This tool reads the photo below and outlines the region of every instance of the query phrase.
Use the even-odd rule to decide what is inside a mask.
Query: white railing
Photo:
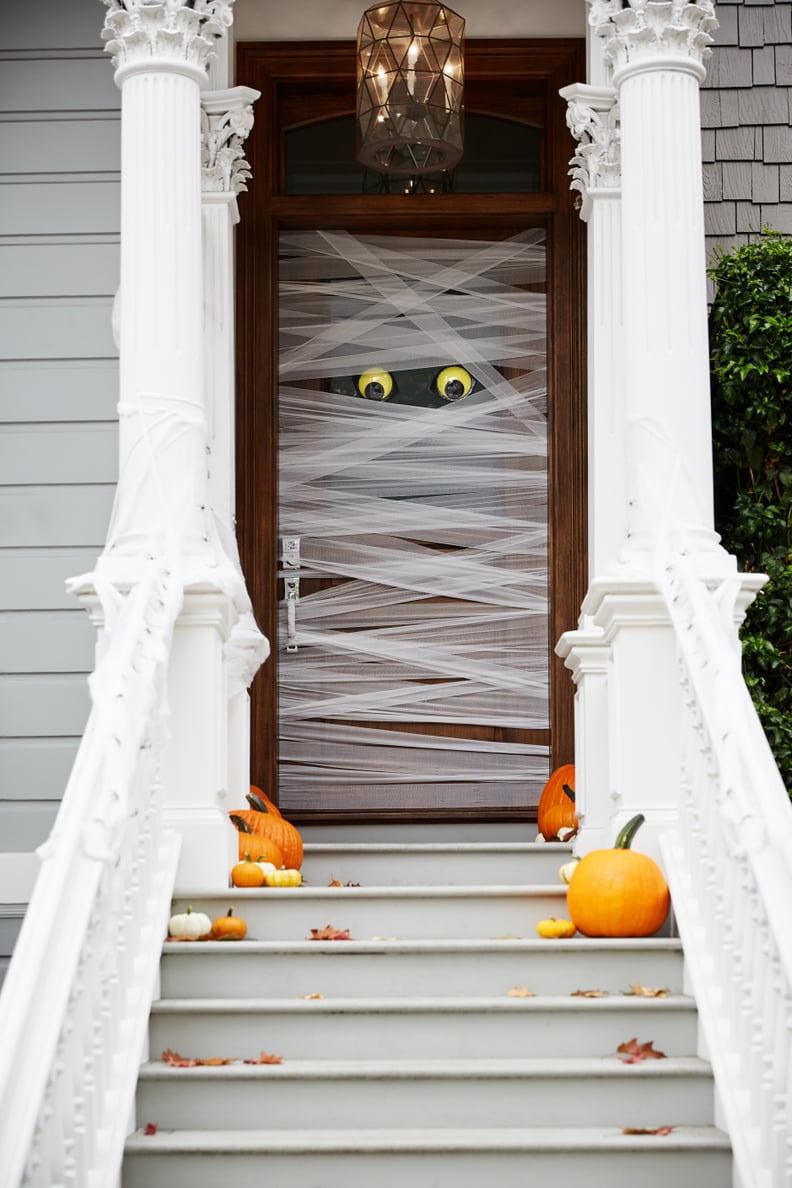
[[[732,607],[741,578],[728,579],[717,591],[708,590],[679,560],[666,569],[670,610],[675,627],[685,700],[683,794],[677,835],[663,838],[663,853],[692,989],[698,999],[703,1038],[713,1066],[724,1123],[729,1132],[734,1153],[735,1183],[742,1188],[783,1188],[792,1184],[792,975],[792,807],[740,671],[739,645]]]
[[[174,881],[180,841],[161,827],[158,751],[164,734],[166,675],[172,632],[182,599],[182,584],[164,567],[152,562],[150,570],[126,597],[109,588],[100,591],[107,620],[103,654],[91,681],[93,707],[52,834],[40,853],[40,871],[0,997],[0,1177],[3,1187],[116,1188],[124,1139],[130,1127],[138,1065],[144,1055],[148,1014],[157,981],[159,959]]]

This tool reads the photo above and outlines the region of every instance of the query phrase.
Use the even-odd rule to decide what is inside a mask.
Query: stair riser
[[[661,1136],[650,1151],[598,1152],[592,1150],[518,1153],[487,1150],[476,1152],[391,1152],[356,1154],[289,1154],[254,1152],[234,1155],[178,1154],[129,1155],[125,1161],[122,1188],[216,1188],[229,1183],[260,1183],[265,1168],[267,1184],[289,1184],[299,1188],[404,1188],[405,1182],[413,1188],[481,1188],[481,1184],[496,1183],[508,1188],[531,1184],[552,1188],[645,1188],[724,1188],[731,1183],[731,1159],[728,1152],[714,1151],[664,1150]]]
[[[309,938],[312,929],[321,929],[330,924],[338,930],[349,930],[354,939],[369,940],[375,937],[420,938],[492,938],[504,936],[535,937],[536,922],[548,916],[566,916],[565,889],[530,894],[517,891],[496,895],[461,894],[457,895],[400,895],[397,891],[385,897],[339,890],[314,894],[301,888],[283,890],[239,892],[235,889],[226,896],[198,896],[177,900],[174,912],[183,912],[189,904],[215,918],[226,913],[230,907],[247,922],[249,939],[292,941]]]
[[[691,1009],[678,1008],[650,1013],[629,1008],[596,1014],[583,1009],[557,1011],[551,1008],[526,1010],[400,1011],[396,1009],[375,1012],[345,1010],[336,1014],[326,1010],[242,1010],[230,1006],[217,1013],[198,1008],[188,1011],[176,1004],[172,1014],[156,1006],[151,1017],[151,1052],[156,1059],[166,1047],[191,1057],[256,1057],[262,1049],[291,1059],[392,1058],[443,1058],[539,1056],[606,1056],[614,1054],[619,1044],[634,1037],[653,1041],[655,1048],[669,1055],[689,1055],[696,1051],[696,1015]],[[304,1003],[307,1008],[326,1004]]]
[[[201,952],[189,953],[181,946],[167,946],[162,965],[162,996],[192,998],[298,997],[310,993],[321,993],[326,997],[372,996],[499,995],[513,987],[525,985],[536,994],[569,994],[578,989],[601,988],[618,995],[637,982],[650,987],[665,987],[678,994],[682,989],[682,965],[679,953],[667,951],[580,951],[551,946],[530,953],[486,951],[456,952],[407,952],[386,948],[377,954],[353,952],[338,942],[333,953],[309,947],[303,952],[275,953],[249,952],[227,944],[220,950],[203,945]]]
[[[529,853],[488,851],[472,853],[441,851],[385,853],[348,851],[341,847],[337,851],[307,852],[302,870],[311,887],[325,887],[331,880],[350,881],[366,886],[451,885],[560,884],[558,871],[561,865],[570,859],[572,853],[567,847],[558,852],[555,847],[538,846]]]
[[[713,1088],[707,1076],[649,1076],[628,1067],[621,1077],[574,1076],[568,1077],[370,1078],[263,1077],[258,1080],[195,1076],[196,1070],[186,1070],[183,1078],[144,1079],[139,1086],[137,1116],[140,1124],[155,1118],[161,1129],[257,1129],[265,1118],[270,1129],[321,1128],[369,1127],[410,1127],[418,1117],[423,1127],[477,1127],[483,1117],[502,1127],[520,1127],[529,1119],[532,1127],[556,1126],[655,1127],[685,1120],[685,1125],[711,1125],[713,1121]]]

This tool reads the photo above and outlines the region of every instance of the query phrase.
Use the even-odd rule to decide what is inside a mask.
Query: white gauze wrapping
[[[526,784],[541,784],[548,775],[549,746],[465,737],[465,726],[548,730],[547,432],[545,254],[542,231],[532,230],[504,242],[355,236],[339,232],[288,232],[281,238],[279,532],[300,537],[301,593],[296,616],[297,652],[286,652],[286,611],[281,604],[279,653],[281,803],[291,810],[311,807],[320,784],[323,807],[386,804],[436,806],[527,803]],[[323,381],[375,369],[396,372],[453,365],[466,367],[482,389],[435,409],[323,391]],[[404,730],[376,727],[404,722]]]

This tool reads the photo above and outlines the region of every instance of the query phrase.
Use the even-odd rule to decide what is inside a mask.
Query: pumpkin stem
[[[229,817],[232,822],[240,832],[248,834],[253,834],[253,830],[247,822],[242,817],[230,812]]]
[[[227,916],[230,917],[233,915],[233,907],[228,908]]]
[[[251,792],[246,794],[246,798],[252,809],[259,812],[270,814],[269,808],[266,804],[256,793]]]
[[[574,803],[575,801],[575,793],[573,789],[567,784],[563,784],[562,787],[563,791],[568,798]]]
[[[644,814],[639,813],[628,821],[620,831],[614,844],[614,849],[629,849],[636,833],[645,820]]]

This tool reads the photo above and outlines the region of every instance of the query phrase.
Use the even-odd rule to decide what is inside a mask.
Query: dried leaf
[[[166,1048],[162,1053],[161,1060],[166,1064],[175,1067],[187,1068],[188,1067],[197,1067],[202,1063],[200,1060],[183,1057],[175,1051]]]
[[[156,1134],[158,1129],[158,1124],[150,1122],[146,1124],[143,1131],[144,1135],[149,1136]]]
[[[536,996],[534,992],[530,991],[526,984],[518,987],[512,987],[506,991],[506,996],[517,998],[524,998]]]
[[[252,1058],[244,1060],[244,1064],[255,1065],[272,1065],[282,1063],[284,1057],[270,1054],[262,1050],[258,1058]]]
[[[319,1000],[323,998],[323,995],[320,993],[314,993],[301,996],[302,1000]]]
[[[328,883],[328,887],[343,887],[344,885],[341,880],[333,879]]]
[[[652,988],[644,986],[638,981],[630,986],[629,990],[622,992],[627,996],[636,996],[648,998],[657,998],[669,996],[670,992],[669,988]]]
[[[352,939],[350,935],[349,929],[343,930],[337,930],[332,925],[328,925],[323,929],[311,929],[310,940],[328,940],[339,941]]]
[[[637,1063],[649,1059],[656,1059],[665,1058],[665,1054],[653,1048],[653,1041],[648,1041],[639,1044],[636,1037],[618,1046],[617,1051],[618,1057],[626,1063]]]
[[[609,992],[601,989],[586,989],[573,991],[570,996],[576,997],[593,998],[602,998],[607,997]]]
[[[392,942],[397,940],[398,938],[394,936],[374,936],[370,939],[373,941],[380,942]]]
[[[674,1128],[673,1126],[664,1126],[653,1129],[645,1128],[636,1128],[626,1127],[622,1128],[622,1133],[626,1135],[657,1135],[661,1136],[670,1134]]]
[[[198,1061],[199,1064],[203,1066],[222,1066],[230,1064],[234,1062],[234,1058],[229,1058],[211,1057],[213,1058],[208,1058]]]

